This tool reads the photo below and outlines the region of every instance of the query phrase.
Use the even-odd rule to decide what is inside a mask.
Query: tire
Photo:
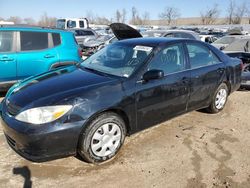
[[[121,147],[124,141],[126,133],[126,127],[124,122],[122,118],[115,113],[109,112],[102,114],[98,116],[86,126],[81,135],[79,140],[78,147],[78,153],[84,161],[91,163],[101,163],[106,161],[114,157],[117,153]]]
[[[226,84],[224,83],[222,83],[218,88],[215,93],[213,97],[212,101],[210,105],[207,109],[210,113],[217,113],[224,109],[225,105],[227,101],[228,95],[228,88]]]

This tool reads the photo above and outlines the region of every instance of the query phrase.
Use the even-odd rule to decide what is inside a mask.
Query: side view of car
[[[12,85],[19,80],[21,80],[30,76],[42,73],[57,67],[66,65],[73,64],[80,62],[80,49],[75,40],[73,33],[62,30],[56,29],[49,29],[38,27],[28,26],[6,25],[2,25],[0,29],[0,90],[5,91]]]
[[[115,35],[120,41],[110,44],[94,54],[80,64],[54,70],[23,81],[13,86],[7,94],[0,107],[0,119],[7,142],[15,151],[25,158],[34,161],[45,161],[62,157],[79,154],[83,160],[92,163],[101,163],[114,157],[121,147],[126,136],[142,130],[161,122],[191,111],[205,108],[212,113],[219,113],[225,106],[229,95],[240,87],[241,77],[241,61],[235,58],[231,58],[209,44],[195,40],[168,38],[143,38],[133,30],[129,33],[130,28],[123,24],[110,25]]]

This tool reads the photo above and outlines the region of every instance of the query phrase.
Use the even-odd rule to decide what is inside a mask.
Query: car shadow
[[[29,168],[26,166],[22,166],[24,167],[14,167],[13,170],[13,174],[16,175],[21,175],[24,179],[24,183],[23,188],[31,188],[32,186],[31,176],[31,172]]]

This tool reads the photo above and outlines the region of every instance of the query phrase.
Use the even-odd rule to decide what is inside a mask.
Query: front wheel
[[[81,136],[79,141],[78,152],[81,157],[87,162],[94,163],[100,163],[108,160],[112,158],[118,152],[124,141],[126,133],[126,129],[125,124],[122,118],[116,114],[109,112],[110,113],[105,113],[99,116],[86,126]]]
[[[217,113],[221,111],[224,107],[227,101],[228,95],[228,88],[226,84],[224,83],[222,83],[218,88],[215,93],[213,97],[212,101],[209,107],[208,106],[208,111],[212,113]]]

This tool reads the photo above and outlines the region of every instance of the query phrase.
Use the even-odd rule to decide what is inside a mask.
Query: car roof
[[[154,47],[158,46],[163,43],[166,43],[174,41],[195,41],[190,39],[174,38],[158,37],[142,37],[140,38],[127,39],[121,40],[116,42],[116,44],[120,44],[137,45],[142,45]]]
[[[37,31],[54,32],[69,32],[67,31],[66,30],[57,28],[49,27],[35,26],[23,24],[17,25],[13,24],[15,25],[0,25],[0,30],[15,30],[19,31],[17,30],[24,31]]]

